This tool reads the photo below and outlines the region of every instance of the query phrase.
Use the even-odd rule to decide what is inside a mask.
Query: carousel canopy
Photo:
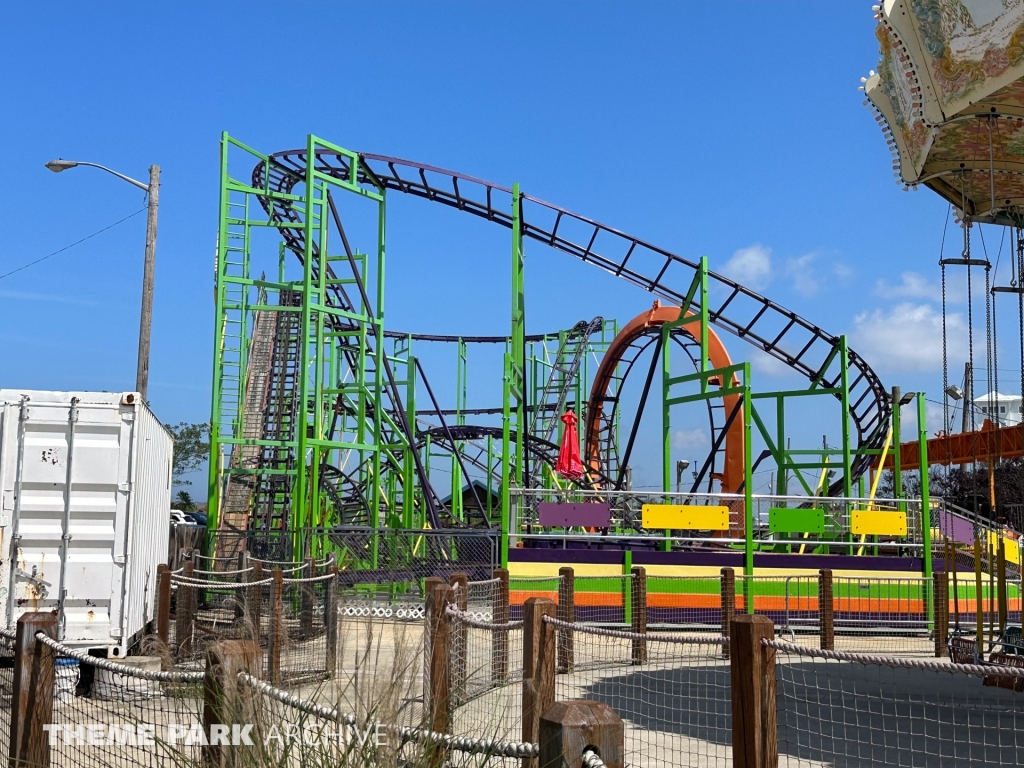
[[[878,72],[864,79],[864,90],[892,149],[895,175],[907,186],[926,185],[951,202],[961,215],[973,221],[1020,225],[1024,222],[1024,0],[890,0],[875,7],[880,54]]]

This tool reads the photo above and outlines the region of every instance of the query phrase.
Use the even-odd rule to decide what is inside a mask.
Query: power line
[[[15,269],[0,276],[0,280],[7,277],[50,258],[100,234],[122,223],[147,210],[145,207],[75,242],[36,260],[23,265]]]

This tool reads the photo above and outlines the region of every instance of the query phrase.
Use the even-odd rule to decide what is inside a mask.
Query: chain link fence
[[[779,641],[768,641],[766,650],[773,656],[778,760],[779,766],[911,766],[915,768],[937,768],[941,766],[1015,766],[1024,763],[1024,682],[1024,669],[954,664],[942,662],[817,650]]]

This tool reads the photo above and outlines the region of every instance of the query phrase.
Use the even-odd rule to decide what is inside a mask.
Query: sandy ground
[[[780,765],[809,767],[1017,765],[1024,764],[1024,693],[983,686],[977,677],[833,662],[780,654],[777,674]],[[591,699],[607,702],[624,720],[627,764],[639,768],[730,765],[732,736],[729,662],[714,644],[683,645],[649,641],[647,664],[631,664],[631,641],[576,632],[573,644],[573,668],[556,676],[556,700]],[[423,711],[423,621],[345,617],[340,624],[338,674],[332,681],[310,678],[289,688],[295,694],[367,719],[418,725]],[[469,628],[463,643],[456,641],[450,659],[457,676],[451,732],[461,735],[520,740],[522,630],[509,632],[507,642],[496,646],[491,632]],[[57,700],[53,722],[70,727],[93,723],[151,723],[165,736],[168,723],[201,723],[203,706],[197,689],[159,685],[159,695],[114,702],[80,697]],[[58,738],[53,764],[62,766],[141,765],[163,766],[173,764],[160,746],[69,744]],[[927,637],[838,637],[837,649],[926,660],[932,656],[933,644]],[[287,647],[282,668],[301,674],[304,664],[320,665],[322,637]],[[260,698],[261,717],[276,722],[301,719],[287,706]],[[508,675],[503,684],[495,679],[497,652],[503,652]],[[796,642],[815,647],[817,637],[797,634]],[[198,745],[178,749],[198,759]],[[514,760],[491,761],[513,766]]]

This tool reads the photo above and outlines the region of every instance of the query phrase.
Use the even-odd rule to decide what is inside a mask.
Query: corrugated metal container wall
[[[66,591],[62,624],[64,641],[74,645],[107,648],[110,655],[123,655],[153,617],[155,567],[165,560],[169,525],[172,438],[135,393],[96,393],[0,390],[3,418],[0,428],[0,480],[5,558],[0,574],[0,594],[8,626],[12,626],[22,612],[58,608],[61,583]],[[62,539],[66,524],[69,537],[65,559]]]
[[[173,441],[167,431],[147,406],[142,405],[137,411],[131,466],[131,492],[129,504],[127,567],[127,593],[122,600],[125,615],[121,625],[129,635],[125,639],[129,645],[144,631],[148,622],[155,619],[157,583],[156,572],[158,564],[166,562],[169,536],[173,448]]]

